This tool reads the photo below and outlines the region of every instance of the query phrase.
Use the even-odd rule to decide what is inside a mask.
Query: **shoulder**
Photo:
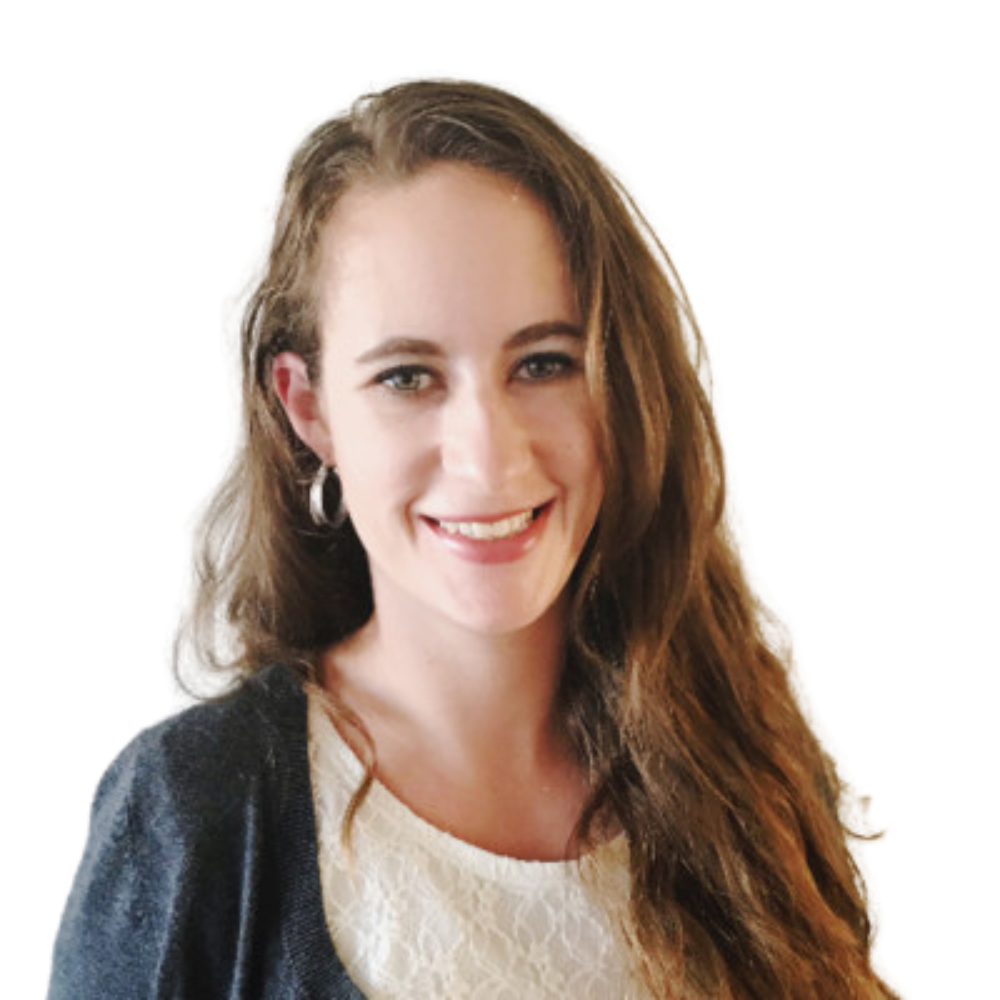
[[[243,683],[237,690],[221,698],[196,705],[139,734],[117,758],[102,778],[95,801],[95,815],[108,807],[115,811],[127,806],[133,823],[141,818],[164,833],[163,824],[178,827],[172,832],[179,833],[225,821],[226,817],[245,808],[248,801],[268,788],[281,789],[283,775],[305,737],[306,702],[299,678],[288,668],[274,666]]]
[[[140,734],[118,757],[102,778],[93,806],[89,838],[64,914],[55,948],[50,997],[224,996],[233,977],[250,973],[240,965],[251,960],[245,942],[256,921],[256,901],[273,876],[275,829],[294,832],[306,824],[288,821],[309,809],[305,694],[294,672],[276,667],[252,679],[226,697],[191,708]]]

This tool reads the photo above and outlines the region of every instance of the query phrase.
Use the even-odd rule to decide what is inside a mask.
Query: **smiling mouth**
[[[422,514],[423,521],[447,552],[456,557],[475,564],[494,565],[514,563],[535,549],[542,537],[556,501],[553,497],[535,508],[526,508],[497,516],[484,513],[478,516],[435,518]]]
[[[521,516],[522,511],[512,514],[506,514],[501,517],[496,517],[492,518],[488,521],[477,521],[471,518],[467,519],[454,519],[450,518],[446,519],[446,524],[480,524],[485,525],[498,524],[502,521],[507,521]],[[550,500],[538,507],[531,508],[531,521],[536,520],[543,510],[553,502]],[[423,515],[424,519],[437,527],[441,527],[441,519],[434,517],[430,517]]]

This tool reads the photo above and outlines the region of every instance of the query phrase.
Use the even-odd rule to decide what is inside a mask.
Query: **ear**
[[[328,466],[335,465],[331,437],[321,409],[318,396],[311,384],[306,364],[300,356],[292,352],[283,352],[275,357],[272,366],[272,377],[275,390],[293,428],[300,439]]]

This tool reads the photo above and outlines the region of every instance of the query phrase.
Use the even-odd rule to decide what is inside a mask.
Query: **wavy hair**
[[[348,113],[317,128],[298,149],[288,170],[266,267],[246,306],[242,329],[244,433],[240,452],[202,521],[197,567],[198,589],[186,633],[202,661],[238,680],[273,662],[299,663],[308,680],[319,651],[357,630],[372,613],[372,595],[366,555],[348,520],[339,528],[318,529],[310,519],[306,494],[318,461],[291,429],[272,385],[271,364],[281,350],[296,351],[319,377],[314,271],[321,228],[339,199],[357,183],[403,181],[439,160],[462,163],[503,175],[530,190],[549,213],[562,240],[587,333],[587,375],[600,417],[605,496],[597,524],[573,577],[569,654],[560,693],[564,718],[591,781],[591,794],[577,833],[584,843],[606,826],[621,827],[629,844],[631,889],[627,936],[651,994],[676,1000],[837,1000],[894,996],[870,966],[871,930],[861,878],[848,849],[840,781],[796,702],[784,657],[768,640],[767,617],[750,589],[726,525],[723,457],[711,406],[699,376],[703,345],[686,295],[667,254],[629,196],[608,170],[549,117],[511,94],[479,84],[423,80],[360,99]]]

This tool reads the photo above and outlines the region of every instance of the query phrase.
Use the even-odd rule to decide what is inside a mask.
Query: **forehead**
[[[353,188],[340,201],[323,228],[316,286],[323,332],[364,329],[383,335],[445,335],[459,327],[496,328],[505,334],[539,320],[576,320],[573,295],[562,244],[547,212],[534,196],[507,178],[467,165],[437,164],[402,182],[367,182]]]

